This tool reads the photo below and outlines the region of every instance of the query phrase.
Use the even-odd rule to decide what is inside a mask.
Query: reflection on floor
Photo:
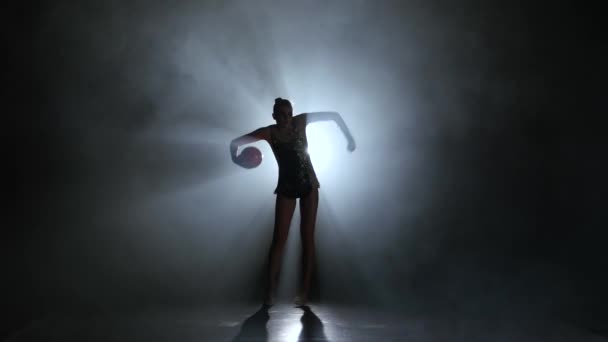
[[[7,341],[158,341],[336,341],[581,341],[606,341],[606,338],[562,322],[542,321],[538,319],[500,320],[486,318],[444,317],[424,317],[384,312],[376,310],[330,305],[313,305],[300,307],[286,304],[278,304],[270,307],[246,305],[240,306],[207,307],[199,310],[171,310],[162,312],[112,313],[91,315],[73,314],[50,315],[13,334]]]

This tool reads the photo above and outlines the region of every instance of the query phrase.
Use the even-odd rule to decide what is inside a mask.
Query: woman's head
[[[288,124],[293,116],[293,110],[292,105],[290,101],[279,97],[275,99],[275,102],[273,108],[273,117],[277,122],[278,125],[283,126]]]

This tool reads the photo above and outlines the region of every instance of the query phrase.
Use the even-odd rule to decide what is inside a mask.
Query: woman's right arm
[[[236,162],[238,148],[242,145],[250,144],[257,141],[262,140],[270,141],[270,130],[269,126],[265,127],[261,127],[249,133],[239,137],[233,140],[230,144],[230,154],[233,162]]]

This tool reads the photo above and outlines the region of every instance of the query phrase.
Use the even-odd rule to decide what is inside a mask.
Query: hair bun
[[[275,99],[275,104],[278,104],[284,100],[280,97],[279,97]]]

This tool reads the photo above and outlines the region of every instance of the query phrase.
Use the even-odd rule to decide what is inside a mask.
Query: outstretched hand
[[[230,154],[232,161],[236,164],[238,164],[238,159],[237,154],[238,146],[234,144],[231,144],[230,147]]]
[[[354,139],[350,138],[348,142],[347,149],[349,152],[353,152],[356,148],[356,144],[354,140]]]

